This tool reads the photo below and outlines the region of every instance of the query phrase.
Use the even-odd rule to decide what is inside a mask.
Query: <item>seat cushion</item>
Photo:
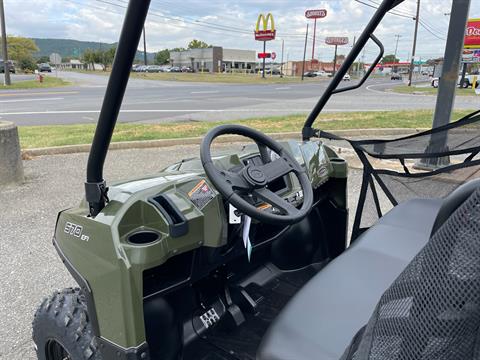
[[[424,246],[428,242],[433,225],[442,204],[442,200],[416,199],[399,205],[387,214],[373,227],[366,232],[343,254],[332,262],[301,289],[280,314],[267,333],[259,349],[258,358],[262,360],[338,360],[342,355],[354,336],[368,321],[380,297]]]

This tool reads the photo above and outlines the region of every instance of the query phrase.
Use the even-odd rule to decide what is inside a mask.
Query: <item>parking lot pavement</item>
[[[57,212],[79,203],[83,195],[83,185],[88,154],[71,154],[40,157],[24,162],[26,178],[25,184],[18,186],[0,187],[0,205],[1,209],[0,224],[0,292],[0,358],[7,360],[36,360],[31,339],[31,322],[36,307],[43,298],[57,289],[76,285],[61,263],[51,243]],[[138,150],[111,151],[106,161],[105,176],[109,183],[117,180],[155,173],[173,162],[199,154],[198,146],[180,146],[173,148]],[[359,171],[352,171],[349,185],[351,206],[353,209],[359,189],[361,177]]]

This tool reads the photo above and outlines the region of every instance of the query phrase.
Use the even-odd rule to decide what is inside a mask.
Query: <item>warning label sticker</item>
[[[203,209],[215,196],[215,194],[209,186],[205,180],[201,180],[188,194],[190,199],[199,209]]]

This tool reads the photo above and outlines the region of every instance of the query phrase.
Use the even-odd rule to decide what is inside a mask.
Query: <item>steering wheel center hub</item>
[[[263,171],[260,169],[256,167],[247,167],[246,170],[246,175],[245,177],[248,182],[254,186],[265,186],[267,183],[267,179]]]

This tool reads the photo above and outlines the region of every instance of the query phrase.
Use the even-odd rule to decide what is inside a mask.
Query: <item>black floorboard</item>
[[[245,314],[246,322],[239,327],[233,330],[227,330],[221,326],[217,326],[209,331],[203,339],[189,349],[184,355],[184,360],[255,360],[257,350],[265,333],[272,322],[287,303],[305,283],[309,281],[319,270],[319,266],[313,266],[293,272],[286,272],[262,287],[255,284],[248,285],[246,289],[249,294],[257,303],[257,314]]]

